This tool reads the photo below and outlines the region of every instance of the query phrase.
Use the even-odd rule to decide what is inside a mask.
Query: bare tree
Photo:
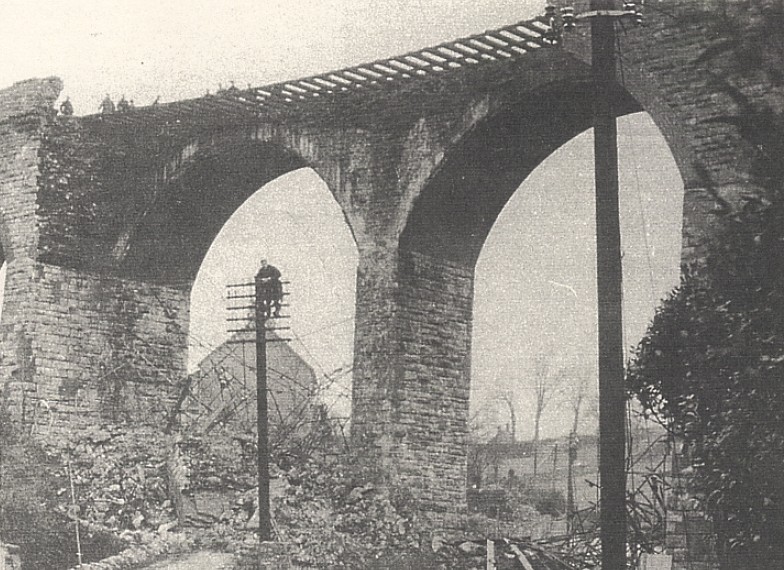
[[[499,400],[507,405],[509,412],[511,428],[511,434],[512,442],[517,442],[516,431],[517,421],[513,393],[511,390],[506,390],[500,395]]]
[[[589,368],[584,366],[582,367],[576,366],[571,368],[569,376],[569,396],[564,403],[571,407],[572,415],[572,426],[569,436],[567,474],[567,529],[569,533],[574,533],[575,500],[574,477],[574,465],[577,458],[578,446],[577,434],[581,417],[581,412],[594,413],[598,403],[597,399],[598,395],[593,389],[595,375],[588,372]]]
[[[492,432],[492,425],[496,424],[495,407],[489,401],[485,400],[473,409],[469,417],[469,441],[467,459],[469,487],[478,488],[483,486],[485,478],[485,472],[491,470],[497,478],[501,458],[496,445],[489,439]]]
[[[534,476],[537,472],[538,454],[538,445],[540,434],[541,420],[544,412],[561,389],[564,378],[563,369],[554,369],[546,356],[539,354],[533,360],[531,368],[535,401],[533,445],[534,463]]]
[[[575,369],[568,375],[569,381],[569,396],[568,403],[572,411],[572,424],[571,433],[576,434],[578,431],[580,422],[587,413],[589,415],[595,413],[598,403],[597,399],[598,395],[594,389],[594,375],[590,374],[585,370]]]

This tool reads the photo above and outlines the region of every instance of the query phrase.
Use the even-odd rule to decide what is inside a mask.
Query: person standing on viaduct
[[[265,314],[269,317],[274,309],[274,316],[279,318],[283,292],[282,294],[281,273],[275,266],[268,264],[267,259],[262,258],[260,262],[260,268],[255,278],[256,282],[261,284],[260,290],[262,298],[260,300],[263,304]]]
[[[130,103],[128,102],[123,94],[117,104],[117,112],[122,113],[128,112],[130,109]]]
[[[69,97],[65,97],[67,98],[61,103],[59,109],[62,116],[72,116],[74,112],[73,106],[71,102]]]
[[[111,99],[109,94],[107,93],[105,97],[102,101],[99,107],[101,114],[105,114],[115,113],[115,104]]]

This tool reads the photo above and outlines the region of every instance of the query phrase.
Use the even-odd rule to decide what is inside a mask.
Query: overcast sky
[[[542,12],[543,2],[527,0],[403,0],[382,2],[363,0],[238,1],[135,1],[129,2],[4,0],[0,6],[0,88],[30,77],[61,76],[78,115],[96,112],[105,92],[117,100],[121,94],[143,106],[158,96],[164,102],[201,95],[233,80],[239,87],[259,86],[385,57],[532,17]],[[528,357],[541,352],[561,363],[578,363],[591,375],[595,374],[596,313],[592,146],[590,133],[584,133],[557,151],[528,178],[503,211],[487,241],[477,267],[473,360],[475,401],[490,398],[494,382],[517,386],[522,431],[530,432],[530,396],[525,369]],[[194,363],[225,336],[224,285],[245,278],[254,274],[259,256],[265,255],[291,279],[292,328],[298,340],[292,345],[324,373],[352,361],[355,251],[350,233],[325,185],[312,170],[303,170],[284,176],[259,191],[229,222],[206,257],[192,295],[192,359]],[[657,301],[678,282],[682,183],[665,143],[648,117],[640,115],[620,121],[620,137],[626,345],[632,345],[643,332]],[[562,433],[567,420],[552,413],[544,434]]]

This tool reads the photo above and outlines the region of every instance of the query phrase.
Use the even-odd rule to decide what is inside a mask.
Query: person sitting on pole
[[[264,313],[267,317],[271,316],[272,309],[274,306],[274,317],[280,316],[280,312],[282,297],[281,273],[275,266],[268,264],[267,259],[262,258],[260,262],[260,268],[256,276],[256,281],[261,283],[260,293],[263,306]]]

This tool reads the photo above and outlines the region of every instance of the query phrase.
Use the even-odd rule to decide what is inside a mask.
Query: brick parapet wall
[[[37,193],[36,179],[37,175],[38,145],[35,135],[17,131],[9,123],[0,124],[0,199],[3,205],[0,215],[0,240],[5,258],[26,257],[34,257],[37,246],[37,227],[34,213]]]
[[[20,82],[0,92],[0,241],[8,265],[3,314],[0,324],[0,382],[7,419],[17,426],[50,425],[54,428],[81,424],[98,418],[121,421],[129,419],[160,424],[161,418],[173,402],[178,381],[185,376],[187,346],[188,294],[182,290],[81,272],[39,262],[41,148],[54,112],[52,106],[63,84],[57,78]]]
[[[31,79],[18,82],[7,88],[0,90],[0,121],[4,122],[8,119],[32,114],[47,114],[51,111],[53,104],[62,89],[62,82],[57,76],[40,79]]]

